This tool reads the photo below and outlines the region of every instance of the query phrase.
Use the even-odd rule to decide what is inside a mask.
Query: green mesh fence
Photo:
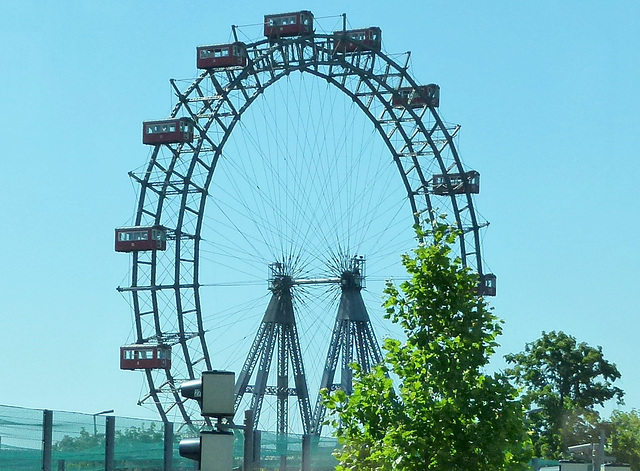
[[[53,412],[53,451],[52,455],[53,469],[93,471],[105,470],[105,439],[106,417],[62,412]],[[116,469],[163,470],[164,444],[164,427],[161,422],[117,417],[115,421],[115,432],[114,453]],[[188,459],[189,469],[194,469]]]
[[[292,434],[283,436],[272,433],[262,432],[260,442],[260,470],[267,470],[275,469],[282,470],[300,470],[302,465],[302,436]],[[312,471],[325,471],[334,470],[337,462],[332,454],[337,445],[337,441],[334,438],[314,437],[311,442],[310,452],[310,467]]]
[[[98,415],[53,411],[51,471],[103,471],[105,467],[106,416]],[[0,405],[0,471],[43,471],[43,410]],[[164,469],[164,424],[159,421],[115,417],[114,465],[118,471],[160,471]],[[301,470],[302,435],[281,436],[263,431],[260,435],[260,469]],[[312,471],[326,471],[335,469],[336,462],[332,455],[337,440],[326,438],[312,439],[310,458]],[[196,432],[179,429],[174,425],[174,439],[172,445],[172,471],[192,471],[197,469],[197,463],[180,456],[178,450],[179,441],[184,438],[197,436]],[[241,430],[234,430],[234,469],[241,469],[244,451],[244,436]]]
[[[102,416],[96,416],[55,411],[53,415],[53,442],[52,461],[54,470],[60,468],[71,470],[77,469],[94,470],[104,469],[105,429],[106,418]]]
[[[0,406],[0,470],[32,471],[42,471],[42,430],[43,412],[39,410]]]

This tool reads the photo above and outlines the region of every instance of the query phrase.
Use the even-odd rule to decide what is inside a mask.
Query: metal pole
[[[254,443],[253,414],[253,410],[245,410],[244,428],[243,432],[244,438],[243,461],[243,471],[252,471],[254,468]]]
[[[173,439],[174,441],[173,423],[167,421],[164,425],[164,440],[163,444],[164,448],[164,471],[173,471]]]
[[[106,416],[105,437],[106,435],[105,444],[105,471],[115,471],[115,455],[114,451],[115,445],[115,416]]]
[[[113,413],[115,411],[113,410],[106,410],[93,414],[94,435],[97,435],[97,422],[96,417],[100,415]]]
[[[43,427],[42,450],[42,471],[51,471],[52,459],[52,439],[53,417],[53,412],[50,410],[43,410]]]
[[[600,439],[594,454],[593,462],[594,466],[594,471],[601,471],[601,467],[603,463],[604,459],[604,455],[605,435],[604,428],[600,432]]]
[[[311,471],[311,434],[305,434],[302,438],[302,454],[301,461],[302,461],[301,465],[302,471]]]
[[[261,430],[254,430],[253,435],[253,458],[254,468],[260,468],[261,460]]]

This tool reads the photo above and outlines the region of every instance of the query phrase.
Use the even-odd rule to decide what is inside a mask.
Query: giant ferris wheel
[[[486,225],[476,214],[473,196],[479,192],[479,173],[464,166],[454,144],[460,127],[444,122],[439,115],[440,86],[418,82],[408,73],[408,54],[399,62],[382,51],[380,28],[346,29],[324,34],[316,32],[311,11],[265,16],[263,40],[197,47],[198,77],[189,81],[170,80],[177,99],[169,118],[145,122],[143,142],[151,147],[148,164],[129,175],[140,186],[134,225],[116,229],[116,250],[131,253],[131,285],[117,288],[130,297],[135,319],[135,343],[121,348],[121,367],[145,371],[147,389],[139,403],[154,405],[163,420],[193,424],[201,417],[180,394],[180,384],[214,368],[236,371],[236,422],[246,410],[252,410],[256,429],[320,434],[325,412],[318,395],[321,388],[351,390],[353,361],[367,370],[382,359],[378,340],[391,332],[382,319],[382,295],[385,279],[403,279],[401,255],[416,246],[414,224],[428,224],[441,215],[462,233],[456,250],[463,263],[480,275],[480,295],[495,295],[495,276],[483,271],[480,242],[480,230]]]

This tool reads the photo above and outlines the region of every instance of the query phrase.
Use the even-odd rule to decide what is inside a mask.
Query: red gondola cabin
[[[120,368],[124,370],[151,369],[171,369],[171,347],[166,345],[156,345],[138,344],[136,345],[129,345],[120,347]]]
[[[496,296],[496,283],[497,279],[496,275],[492,274],[486,274],[482,275],[480,284],[479,289],[479,295],[484,296]]]
[[[221,68],[238,66],[243,67],[247,65],[247,56],[245,43],[239,42],[234,43],[215,45],[197,47],[197,69]]]
[[[282,37],[301,36],[313,34],[313,14],[309,11],[303,11],[280,14],[265,15],[264,20],[264,35],[271,40],[277,39]]]
[[[393,95],[392,102],[393,107],[400,108],[417,108],[429,105],[435,107],[439,107],[440,87],[436,84],[429,84],[429,85],[418,87],[423,96],[416,90],[411,87],[406,87],[398,89],[396,93]]]
[[[370,27],[370,28],[342,31],[334,31],[333,35],[334,47],[334,52],[346,53],[367,50],[380,51],[381,47],[381,29],[378,27]]]
[[[193,142],[194,132],[194,124],[192,120],[185,117],[156,121],[147,121],[143,123],[143,143],[150,145]]]
[[[154,226],[140,226],[115,228],[115,252],[121,252],[150,251],[162,251],[166,250],[166,241],[167,229],[159,225]]]
[[[432,177],[432,193],[438,195],[446,195],[450,194],[447,184],[447,180],[449,180],[451,186],[452,194],[465,194],[467,191],[472,194],[479,194],[480,176],[477,171],[470,171],[463,174],[458,173],[448,174],[437,174]]]

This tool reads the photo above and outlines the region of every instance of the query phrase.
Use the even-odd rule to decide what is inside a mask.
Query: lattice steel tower
[[[351,365],[354,361],[358,363],[364,372],[370,371],[371,367],[382,362],[382,355],[377,341],[361,294],[365,281],[365,259],[361,257],[354,257],[346,264],[338,281],[341,289],[341,297],[323,372],[320,388],[331,390],[342,389],[349,395],[351,394],[353,373]],[[320,435],[326,410],[319,395],[317,399],[312,422],[312,434]],[[340,381],[336,382],[336,372],[340,363]]]
[[[277,420],[276,429],[278,433],[288,433],[288,396],[297,396],[304,434],[310,433],[311,421],[311,409],[300,344],[295,318],[292,299],[292,289],[298,281],[289,274],[285,264],[274,263],[270,265],[271,274],[269,290],[273,293],[258,331],[237,381],[235,390],[236,398],[235,406],[237,410],[245,394],[252,393],[250,408],[253,412],[254,426],[257,427],[265,395],[275,395],[277,399]],[[277,344],[277,385],[268,385],[267,381],[276,344]],[[295,388],[289,388],[289,364],[291,364]],[[255,381],[253,385],[248,384],[255,370]]]
[[[258,331],[236,383],[236,410],[240,404],[245,394],[252,394],[250,408],[253,412],[254,426],[258,425],[263,402],[266,395],[276,396],[277,410],[277,421],[276,430],[280,433],[288,433],[288,402],[290,395],[297,398],[304,434],[320,434],[326,410],[319,394],[312,416],[307,383],[295,318],[292,291],[296,285],[339,284],[341,291],[340,301],[322,376],[320,389],[332,390],[341,389],[351,395],[353,374],[351,365],[355,360],[366,373],[383,359],[361,293],[365,278],[364,274],[365,258],[355,257],[341,264],[339,278],[309,279],[295,279],[286,264],[274,263],[270,265],[271,275],[269,287],[272,295]],[[277,344],[277,385],[266,384]],[[289,365],[293,376],[293,388],[290,384]],[[339,364],[339,381],[335,381]]]

